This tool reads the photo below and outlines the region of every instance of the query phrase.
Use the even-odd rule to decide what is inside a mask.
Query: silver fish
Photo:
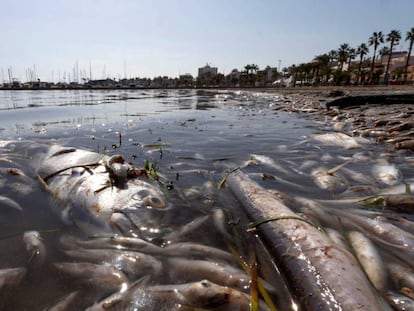
[[[72,258],[83,261],[87,261],[98,264],[108,265],[122,271],[129,276],[135,279],[147,274],[155,275],[159,275],[162,270],[162,263],[153,256],[142,253],[122,250],[94,249],[75,249],[65,251],[65,254]]]
[[[110,292],[114,292],[123,288],[128,285],[128,280],[124,273],[121,271],[108,265],[95,264],[84,262],[75,263],[71,262],[63,262],[59,263],[54,263],[54,266],[60,271],[86,283],[91,284],[96,287],[104,291]]]
[[[414,311],[414,300],[404,295],[389,291],[387,291],[386,293],[385,291],[385,296],[390,303],[396,311]]]
[[[264,220],[276,217],[280,219],[262,224],[258,229],[263,240],[268,243],[270,252],[280,264],[282,271],[296,292],[301,304],[312,310],[354,310],[358,308],[362,310],[387,310],[391,309],[381,299],[367,279],[353,255],[346,250],[338,246],[325,234],[316,227],[300,219],[297,214],[287,207],[281,199],[285,195],[281,194],[277,195],[276,191],[270,192],[256,184],[246,175],[239,170],[227,176],[227,182],[234,193],[241,202],[252,219],[257,220]]]
[[[114,177],[117,173],[109,171],[106,166],[109,156],[83,150],[53,146],[40,165],[37,172],[46,189],[50,191],[57,200],[71,206],[71,213],[74,223],[88,230],[88,226],[102,227],[103,231],[110,231],[109,224],[112,213],[123,210],[139,212],[142,208],[151,208],[162,209],[166,207],[164,196],[160,189],[147,178],[140,178],[140,171],[132,167],[128,172],[127,179],[123,180],[124,174]]]
[[[229,252],[225,251],[218,248],[206,245],[189,242],[181,242],[167,245],[161,249],[164,256],[177,256],[189,258],[200,258],[215,260],[221,260],[229,262],[233,262],[235,257]]]
[[[413,289],[414,289],[414,271],[411,269],[398,263],[392,262],[387,265],[389,271],[391,276],[395,283],[399,288],[406,287]]]
[[[378,290],[382,290],[386,287],[388,279],[387,270],[385,265],[377,249],[370,239],[369,239],[363,234],[359,232],[355,231],[350,231],[348,235],[350,243],[354,250],[357,258],[371,282]]]
[[[89,249],[104,249],[106,248],[111,249],[130,250],[154,255],[155,254],[162,254],[163,250],[161,247],[139,238],[131,237],[114,236],[93,238],[86,240],[81,240],[69,235],[62,235],[60,239],[60,243],[67,249],[72,249],[76,247],[81,247]]]
[[[179,280],[185,282],[207,278],[213,282],[223,285],[244,290],[248,289],[250,280],[249,276],[243,271],[228,264],[206,260],[198,260],[174,257],[164,259],[165,272],[167,272],[171,280]],[[268,286],[268,289],[273,290],[272,286]]]
[[[23,208],[15,201],[14,200],[2,195],[0,195],[0,206],[13,209],[21,212],[22,210],[23,212]]]
[[[313,136],[312,139],[323,143],[327,145],[332,145],[347,149],[352,149],[361,148],[363,144],[367,144],[371,142],[370,141],[366,139],[353,137],[343,133],[337,132],[332,132],[334,133],[318,134]]]
[[[400,170],[393,164],[387,163],[389,162],[384,159],[379,159],[376,164],[372,167],[372,173],[375,179],[385,184],[390,185],[394,185],[401,181],[402,179],[402,174]]]
[[[203,280],[197,282],[185,284],[150,286],[151,287],[133,286],[124,293],[116,293],[106,298],[87,309],[87,311],[144,310],[169,310],[173,311],[184,310],[204,310],[229,311],[249,311],[249,299],[242,293],[228,287],[218,285],[207,280]]]

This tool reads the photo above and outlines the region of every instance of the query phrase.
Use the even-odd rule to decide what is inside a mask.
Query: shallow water
[[[143,167],[146,160],[156,164],[164,182],[161,186],[169,198],[170,208],[161,214],[150,210],[143,216],[149,229],[145,238],[157,243],[166,235],[176,231],[196,218],[209,214],[216,208],[224,210],[228,218],[225,222],[231,235],[233,228],[242,235],[233,242],[246,246],[240,252],[247,258],[249,241],[257,246],[261,275],[276,286],[278,293],[273,297],[280,310],[291,310],[292,304],[284,284],[255,236],[246,233],[247,221],[240,205],[228,189],[215,190],[227,166],[240,167],[265,188],[276,189],[289,195],[309,200],[325,200],[323,217],[304,206],[296,206],[296,211],[304,213],[328,229],[335,229],[345,236],[349,230],[359,230],[372,235],[367,229],[356,226],[344,228],[341,222],[332,221],[349,212],[360,211],[364,218],[373,215],[402,216],[385,210],[368,210],[360,205],[339,201],[343,198],[364,196],[348,190],[353,186],[368,184],[379,191],[412,182],[413,171],[409,154],[389,153],[383,146],[369,144],[357,150],[324,145],[310,138],[314,135],[328,131],[326,124],[313,122],[300,115],[277,111],[272,109],[284,100],[282,96],[239,92],[211,92],[191,90],[133,90],[93,91],[0,91],[0,136],[2,140],[15,142],[4,146],[0,167],[19,167],[34,180],[28,185],[32,190],[27,194],[13,176],[1,173],[0,194],[15,199],[23,208],[23,212],[6,209],[2,212],[0,227],[1,241],[0,267],[28,267],[28,272],[19,285],[2,292],[2,308],[8,310],[41,310],[52,305],[64,295],[78,289],[84,290],[83,301],[78,302],[77,308],[83,308],[107,295],[100,290],[54,270],[53,263],[68,260],[58,240],[61,235],[67,234],[86,239],[86,235],[79,230],[62,222],[59,209],[35,179],[34,163],[38,160],[32,157],[41,149],[53,143],[109,154],[119,153],[136,166]],[[40,268],[34,265],[24,247],[21,234],[28,230],[39,230],[47,247],[47,259]],[[338,170],[337,176],[344,181],[345,189],[320,189],[311,174],[317,168],[331,169],[353,158],[357,159]],[[215,225],[210,220],[183,239],[228,250],[219,231],[210,229]],[[375,168],[379,159],[386,160],[400,171],[401,176],[390,186],[377,178]],[[385,262],[397,262],[411,268],[411,264],[401,254],[389,255],[387,246],[375,240]],[[185,275],[170,279],[166,272],[153,279],[154,283],[163,284],[196,281]],[[398,291],[400,285],[390,282],[386,290]],[[404,214],[405,219],[412,221],[411,215]],[[232,266],[239,266],[235,259]],[[174,185],[169,191],[167,185]]]

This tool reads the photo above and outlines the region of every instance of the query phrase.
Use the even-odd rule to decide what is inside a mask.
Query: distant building
[[[390,66],[389,71],[391,72],[397,69],[398,68],[405,67],[408,55],[409,54],[405,51],[396,51],[391,53]],[[389,56],[389,52],[388,54],[383,54],[381,57],[381,63],[384,67],[385,68],[387,64]],[[409,60],[409,65],[414,65],[414,56],[411,56]]]
[[[209,64],[205,64],[207,65],[198,69],[198,77],[199,79],[204,78],[211,79],[209,78],[215,77],[218,73],[218,68],[216,67],[211,67]]]
[[[179,76],[179,87],[193,87],[194,83],[194,78],[191,74],[187,73]]]
[[[267,83],[275,81],[277,79],[278,71],[276,67],[272,67],[268,66],[263,70],[259,70],[257,73],[261,78],[260,80],[265,83]]]
[[[115,87],[116,83],[114,80],[110,79],[101,79],[99,80],[89,80],[85,85],[90,88],[111,88]]]

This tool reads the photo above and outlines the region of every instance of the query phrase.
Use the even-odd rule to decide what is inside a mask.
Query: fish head
[[[188,304],[196,307],[205,308],[213,308],[224,304],[229,302],[230,293],[230,289],[227,287],[218,285],[207,280],[202,280],[198,282],[190,283],[184,288],[181,293],[184,297]]]
[[[144,207],[158,209],[164,209],[167,205],[165,200],[164,195],[158,188],[149,183],[142,180],[138,180],[134,183],[135,187],[131,186],[131,189],[135,189],[134,190],[131,196],[131,201],[135,207]]]

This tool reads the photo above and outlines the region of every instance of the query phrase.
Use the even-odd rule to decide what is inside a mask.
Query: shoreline
[[[276,106],[273,110],[299,113],[302,117],[312,120],[321,124],[321,131],[335,135],[344,135],[367,138],[376,143],[383,144],[389,151],[410,153],[414,151],[414,87],[393,87],[391,88],[374,88],[370,89],[360,88],[335,88],[311,89],[295,92],[290,90],[281,94],[286,98]]]
[[[25,87],[17,88],[5,88],[1,87],[0,91],[25,91],[29,90],[33,91],[66,90],[203,90],[212,91],[216,90],[223,91],[221,90],[240,91],[258,91],[283,94],[285,95],[295,93],[318,94],[335,90],[342,91],[351,94],[356,94],[365,93],[369,94],[377,92],[383,93],[394,92],[410,92],[414,94],[414,85],[368,85],[366,86],[307,86],[285,87],[209,87],[199,88],[177,87],[173,88],[153,87],[147,87],[143,88],[137,87],[71,87],[59,88],[55,87],[23,88]]]

